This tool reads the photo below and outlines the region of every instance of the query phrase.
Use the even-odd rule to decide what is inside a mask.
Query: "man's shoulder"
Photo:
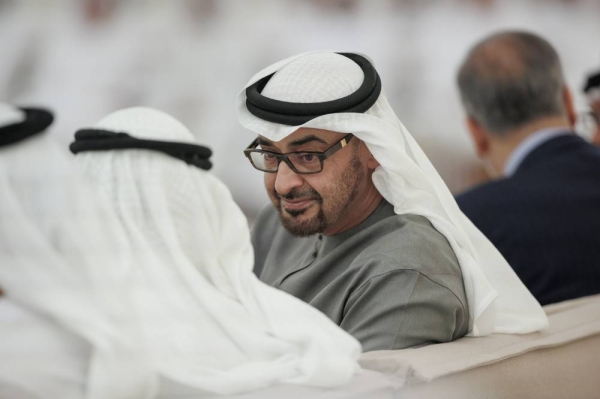
[[[405,270],[412,270],[426,276],[445,275],[462,276],[457,258],[450,244],[443,234],[438,231],[426,217],[414,214],[392,215],[369,228],[381,234],[360,252],[353,263],[360,265],[369,265],[369,274],[374,275]]]
[[[415,301],[423,303],[428,301],[429,305],[441,309],[441,303],[452,297],[455,301],[451,307],[449,303],[445,304],[452,308],[451,312],[462,312],[468,323],[468,308],[461,267],[452,247],[444,235],[440,233],[426,217],[413,214],[404,214],[391,216],[370,227],[383,232],[377,239],[369,243],[353,261],[348,271],[353,274],[353,283],[356,287],[355,292],[356,296],[369,286],[381,293],[385,288],[410,292],[409,296]]]
[[[495,198],[498,193],[504,192],[507,190],[513,190],[514,183],[510,179],[502,178],[501,179],[484,182],[476,185],[456,196],[456,200],[459,205],[472,202],[472,201],[488,197]]]
[[[522,197],[524,192],[529,190],[533,187],[525,181],[512,178],[510,179],[503,178],[483,183],[482,183],[456,196],[455,199],[461,210],[470,218],[477,217],[482,213],[486,214],[490,213],[497,214],[499,208],[504,208],[512,206],[513,198],[518,198]]]

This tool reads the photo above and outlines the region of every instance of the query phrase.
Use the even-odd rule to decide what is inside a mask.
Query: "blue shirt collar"
[[[572,134],[568,132],[568,128],[562,127],[556,128],[548,128],[539,130],[530,135],[525,139],[514,149],[505,163],[504,172],[504,177],[509,177],[513,175],[526,157],[534,150],[544,143],[553,138],[558,136]]]

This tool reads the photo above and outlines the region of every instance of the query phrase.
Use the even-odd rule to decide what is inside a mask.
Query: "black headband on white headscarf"
[[[381,93],[381,80],[373,65],[364,57],[358,54],[346,53],[337,53],[355,62],[361,69],[364,75],[363,82],[357,90],[346,96],[333,100],[312,103],[280,101],[261,94],[264,88],[275,73],[268,75],[258,80],[246,88],[246,106],[249,112],[255,116],[267,121],[293,126],[305,123],[312,119],[327,114],[347,112],[363,113],[373,106]]]
[[[81,129],[75,133],[75,141],[68,147],[73,154],[89,151],[100,151],[130,149],[143,149],[161,152],[170,156],[181,160],[189,164],[205,170],[210,170],[212,165],[209,159],[213,152],[207,147],[195,144],[179,142],[143,139],[136,138],[124,132],[118,132],[102,129]]]
[[[14,114],[15,118],[7,119],[4,123],[0,123],[0,146],[8,145],[17,142],[41,132],[53,123],[53,114],[48,110],[40,108],[19,108],[10,106],[6,104],[0,104],[0,107],[9,107],[5,110],[10,114]]]

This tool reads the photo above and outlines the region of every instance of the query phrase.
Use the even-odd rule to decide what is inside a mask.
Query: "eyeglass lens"
[[[313,173],[321,171],[322,167],[321,160],[317,155],[309,153],[293,153],[285,155],[277,155],[269,153],[253,152],[251,154],[252,161],[256,168],[269,172],[276,172],[280,161],[283,161],[283,158],[287,158],[297,171],[303,173]]]

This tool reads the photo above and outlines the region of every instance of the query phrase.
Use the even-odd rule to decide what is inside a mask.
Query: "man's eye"
[[[264,152],[263,156],[265,159],[266,160],[274,160],[276,158],[273,154],[265,153]]]
[[[305,153],[306,154],[300,154],[295,157],[296,161],[304,165],[315,164],[319,162],[319,160],[318,155]]]

